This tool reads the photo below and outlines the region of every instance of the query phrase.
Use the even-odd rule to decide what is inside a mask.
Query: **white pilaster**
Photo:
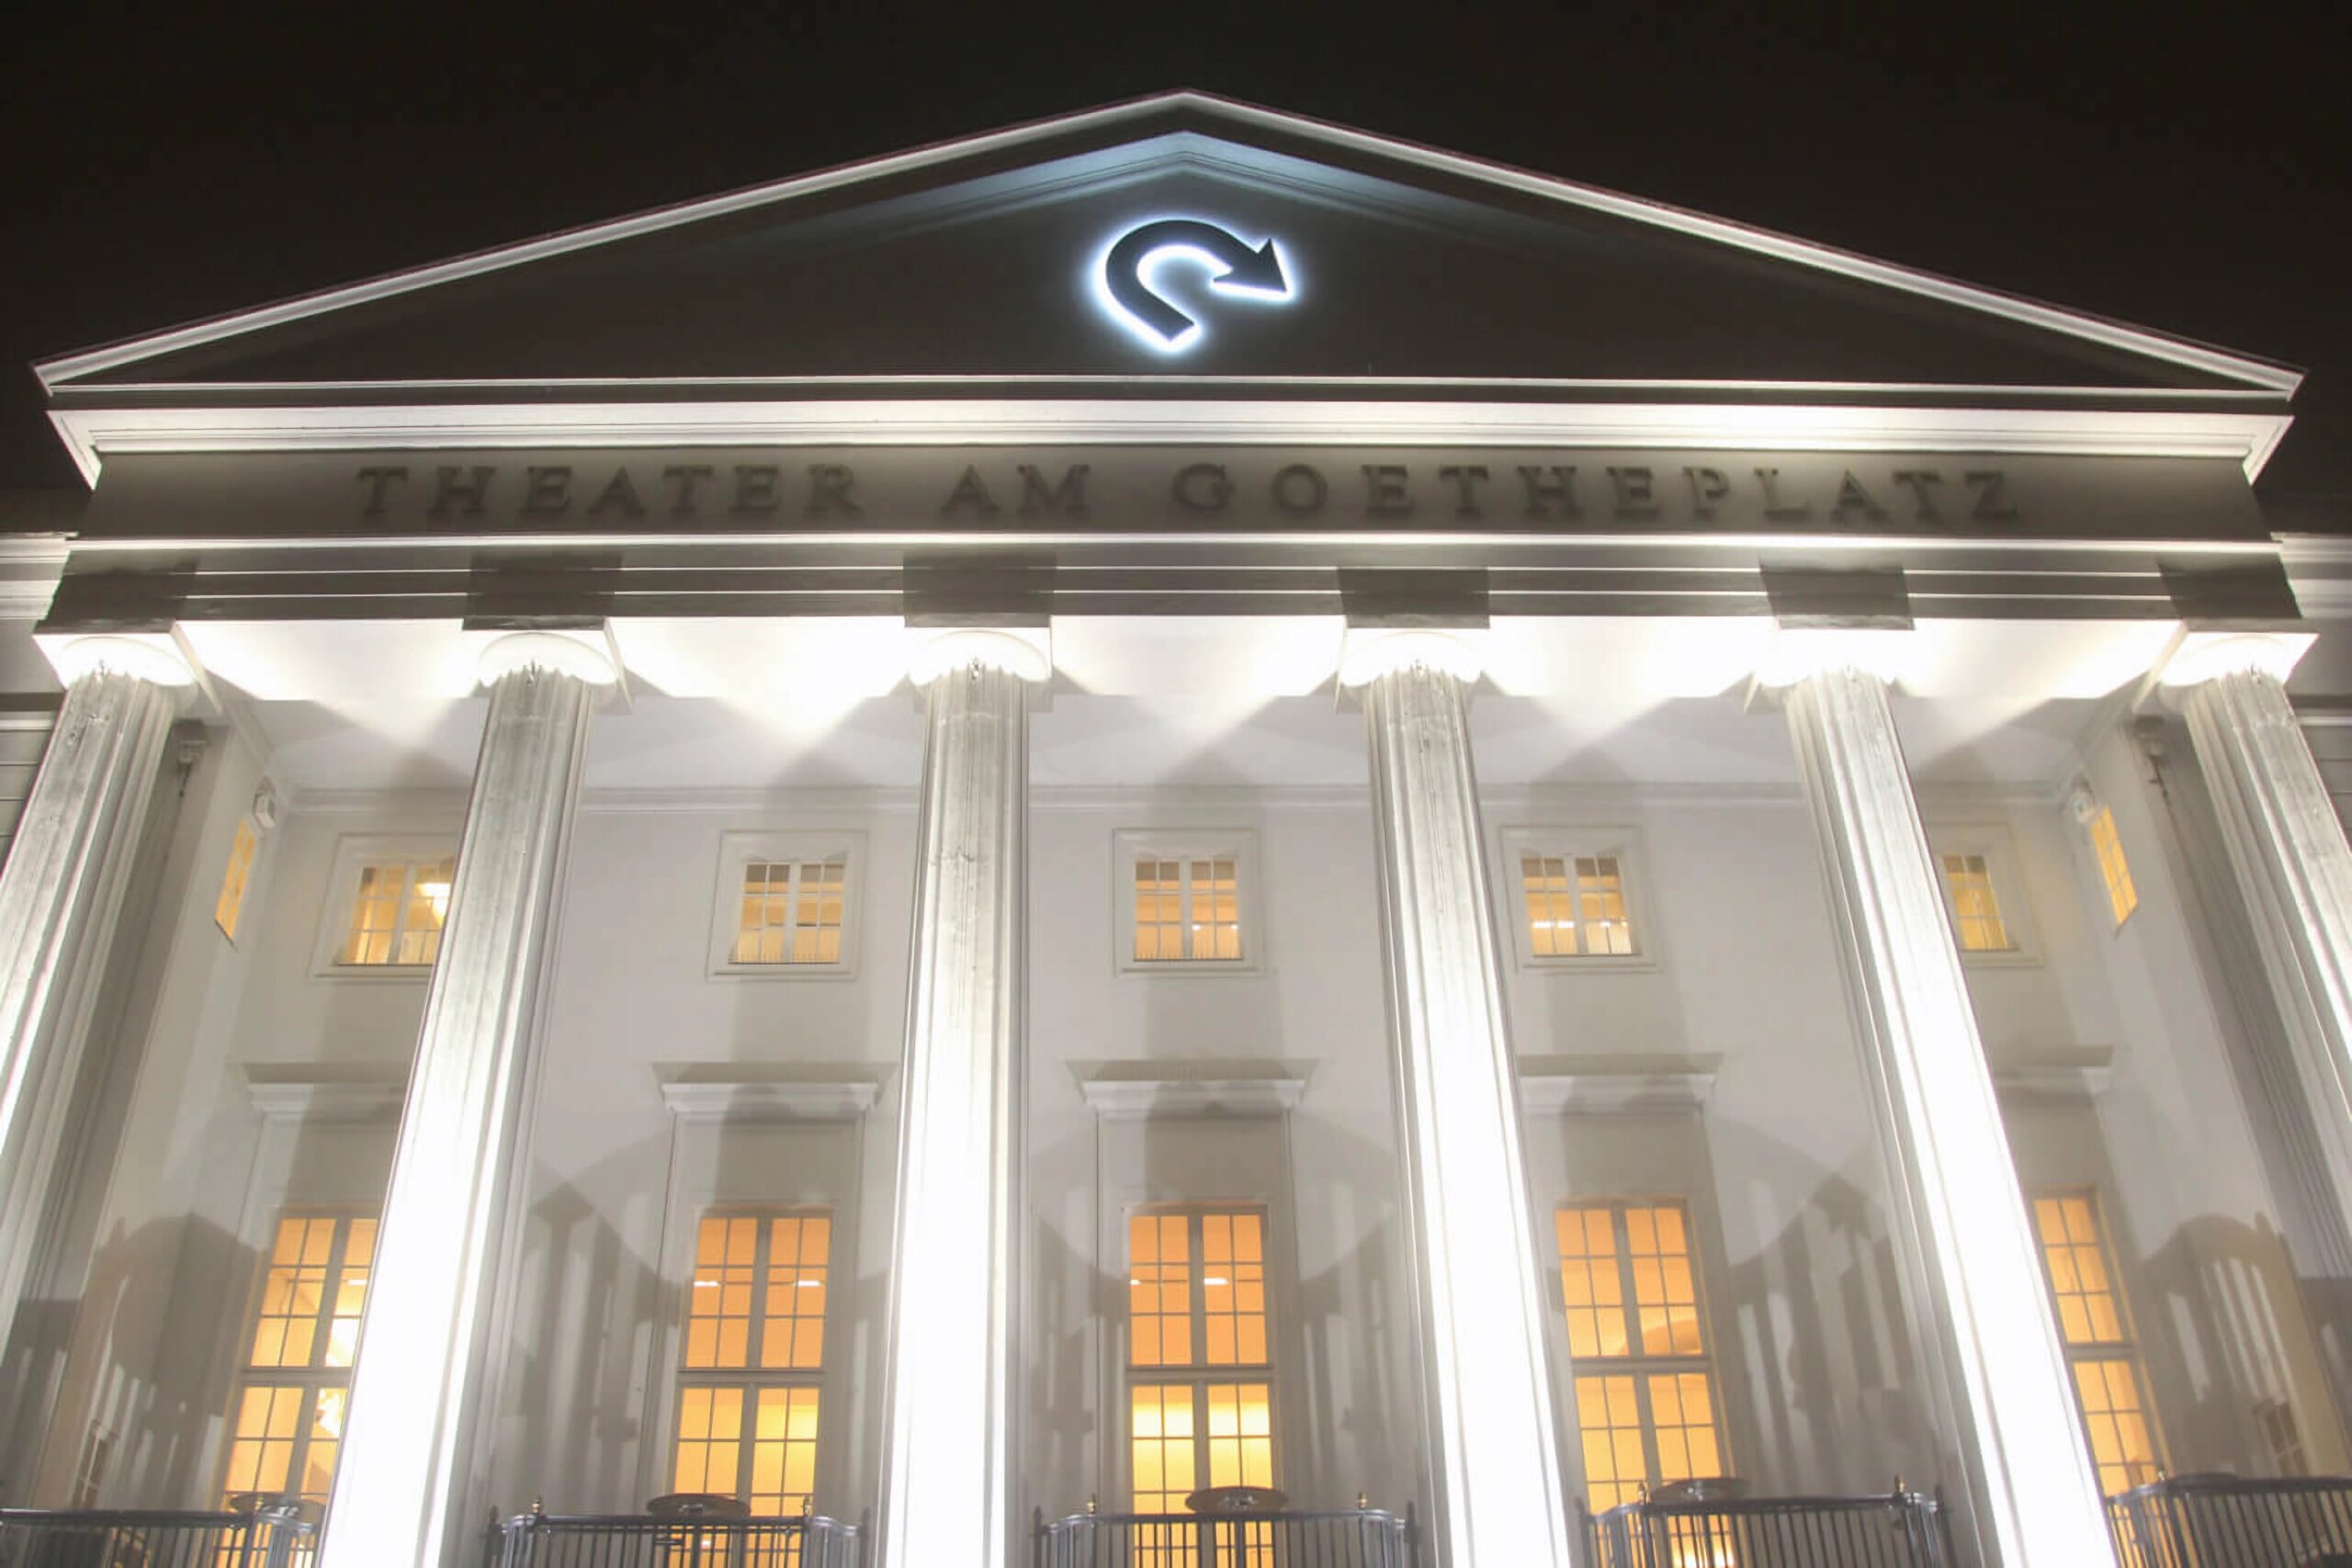
[[[2352,850],[2282,682],[2309,639],[2244,637],[2192,647],[2165,671],[2166,694],[2184,714],[2216,812],[2229,860],[2253,920],[2258,947],[2278,999],[2296,1071],[2340,1212],[2352,1219]]]
[[[447,914],[409,1082],[371,1280],[322,1559],[324,1568],[446,1567],[480,1551],[469,1494],[485,1457],[477,1451],[478,1404],[490,1389],[487,1337],[503,1240],[541,983],[556,920],[594,694],[590,677],[614,678],[608,666],[583,666],[581,642],[526,632],[492,644],[482,660],[491,701]]]
[[[2030,1229],[1935,864],[1921,824],[1883,675],[1828,660],[1788,688],[1782,698],[1821,851],[1849,977],[1857,1034],[1892,1180],[1892,1219],[1930,1406],[1966,1473],[1953,1478],[1962,1529],[1988,1568],[2077,1568],[2111,1562],[2111,1547]]]
[[[927,713],[901,1111],[889,1317],[889,1378],[883,1477],[881,1548],[889,1568],[928,1568],[939,1562],[1000,1568],[1020,1561],[1016,1404],[1023,1246],[1025,1079],[1026,685],[1050,669],[1036,644],[1007,633],[959,632],[933,641],[913,661]]]
[[[169,729],[189,671],[150,645],[92,637],[72,644],[58,657],[67,693],[0,876],[0,1336],[12,1321],[34,1262],[102,969],[113,937]]]
[[[1544,1296],[1523,1168],[1515,1074],[1501,990],[1499,954],[1468,734],[1465,682],[1476,674],[1476,649],[1464,638],[1430,633],[1351,634],[1340,678],[1362,688],[1368,726],[1384,938],[1434,1473],[1433,1529],[1443,1568],[1566,1568],[1568,1535],[1546,1358]]]

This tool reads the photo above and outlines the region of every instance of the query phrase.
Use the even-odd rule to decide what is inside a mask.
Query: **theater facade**
[[[2290,424],[2298,373],[2270,362],[1668,207],[1234,102],[1181,93],[947,143],[552,236],[51,360],[38,367],[87,504],[0,547],[0,773],[25,797],[0,885],[1,1540],[149,1509],[286,1521],[323,1568],[523,1562],[978,1563],[1649,1564],[1626,1543],[1675,1534],[1671,1562],[2103,1562],[2181,1483],[2319,1543],[2352,1462],[2352,862],[2331,785],[2352,750],[2352,547],[2275,528],[2253,484]]]

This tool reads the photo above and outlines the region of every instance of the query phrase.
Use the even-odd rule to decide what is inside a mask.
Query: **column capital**
[[[2198,627],[2193,625],[2187,627],[2155,671],[2155,684],[2166,690],[2195,686],[2228,674],[2253,672],[2267,674],[2283,682],[2317,637],[2313,632],[2286,628]]]
[[[1026,682],[1040,682],[1051,677],[1054,666],[1050,626],[967,626],[964,627],[908,627],[912,645],[908,660],[908,675],[917,687],[927,686],[948,671],[974,665],[1002,671]]]
[[[511,633],[488,643],[477,657],[478,684],[492,685],[506,676],[533,667],[570,676],[594,686],[613,685],[618,679],[620,670],[602,628],[593,631],[536,629]]]
[[[40,645],[62,682],[69,686],[83,677],[103,671],[130,676],[164,687],[187,687],[196,684],[197,676],[187,658],[167,632],[86,634],[55,640],[44,638]]]
[[[1351,626],[1342,638],[1338,680],[1342,688],[1357,687],[1418,665],[1452,676],[1466,683],[1477,680],[1484,670],[1486,632],[1481,628],[1440,629],[1422,627],[1388,628]]]
[[[1907,670],[1915,636],[1909,629],[1883,626],[1825,626],[1784,624],[1778,625],[1758,664],[1755,675],[1757,687],[1766,691],[1782,690],[1815,676],[1846,669],[1872,676],[1892,686]]]

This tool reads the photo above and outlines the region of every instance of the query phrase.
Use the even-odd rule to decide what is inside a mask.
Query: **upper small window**
[[[1163,834],[1124,830],[1116,836],[1114,853],[1120,933],[1119,966],[1131,972],[1193,973],[1256,969],[1258,933],[1253,897],[1254,836],[1240,831]]]
[[[1986,856],[1973,853],[1946,853],[1940,857],[1959,942],[1964,952],[2015,952],[2017,946],[2002,916]]]
[[[2019,859],[2007,828],[1998,824],[1928,828],[1933,863],[1946,902],[1957,949],[1969,963],[1996,965],[2031,964],[2040,962],[2029,902],[2019,879]]]
[[[2100,804],[2086,827],[2107,893],[2115,925],[2120,928],[2136,908],[2138,898],[2110,807]]]
[[[259,834],[251,816],[239,819],[215,909],[216,925],[232,944],[238,933],[243,907],[259,847]]]
[[[325,976],[417,976],[427,973],[437,958],[454,883],[455,857],[445,840],[352,838],[340,842],[314,962],[314,973]]]
[[[1574,829],[1512,829],[1504,835],[1509,901],[1522,962],[1533,967],[1621,966],[1647,959],[1635,919],[1632,863],[1621,832]]]
[[[842,976],[852,972],[857,912],[856,874],[863,860],[863,840],[855,834],[741,832],[723,835],[711,933],[710,971],[715,976],[792,977]]]
[[[840,960],[846,868],[844,855],[816,861],[748,861],[743,869],[741,918],[732,952],[736,964],[838,964]]]

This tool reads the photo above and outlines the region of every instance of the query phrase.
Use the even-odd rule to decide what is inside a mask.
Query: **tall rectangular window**
[[[2111,807],[2100,804],[2089,823],[2087,832],[2098,862],[2115,925],[2120,928],[2136,908],[2138,898],[2119,836]]]
[[[1638,1498],[1645,1486],[1725,1473],[1713,1372],[1706,1341],[1696,1261],[1685,1207],[1677,1201],[1649,1201],[1569,1203],[1555,1213],[1558,1261],[1589,1505],[1596,1512]]]
[[[337,966],[426,966],[435,962],[454,878],[454,856],[429,860],[362,863],[346,931],[333,959]]]
[[[292,1495],[324,1506],[332,1484],[376,1239],[377,1221],[371,1216],[294,1213],[280,1219],[266,1269],[231,1423],[229,1461],[221,1492],[232,1503],[242,1495],[272,1498]]]
[[[730,959],[735,964],[839,964],[842,956],[842,933],[846,899],[846,856],[838,855],[806,861],[754,860],[744,866],[740,920]]]
[[[831,1217],[826,1213],[718,1212],[702,1217],[685,1312],[672,1472],[673,1491],[737,1496],[760,1517],[796,1517],[808,1511],[814,1486],[830,1268]]]
[[[1948,852],[1939,855],[1960,947],[1971,953],[2004,953],[2016,951],[2017,945],[2000,911],[1988,857],[1981,853]]]
[[[2156,1479],[2162,1461],[2157,1427],[2144,1397],[2144,1379],[2097,1202],[2088,1192],[2037,1195],[2032,1203],[2035,1226],[2088,1443],[2104,1494],[2111,1495]]]
[[[1519,857],[1530,954],[1538,960],[1587,956],[1633,956],[1637,951],[1627,903],[1625,877],[1619,855],[1554,853],[1528,852]]]
[[[1186,1497],[1200,1488],[1274,1484],[1274,1448],[1271,1412],[1272,1376],[1263,1214],[1256,1209],[1207,1208],[1136,1213],[1129,1221],[1129,1417],[1133,1507],[1137,1514],[1184,1514]],[[1182,1554],[1165,1542],[1148,1546],[1156,1560],[1172,1567]],[[1260,1542],[1249,1541],[1245,1556],[1255,1558]]]

